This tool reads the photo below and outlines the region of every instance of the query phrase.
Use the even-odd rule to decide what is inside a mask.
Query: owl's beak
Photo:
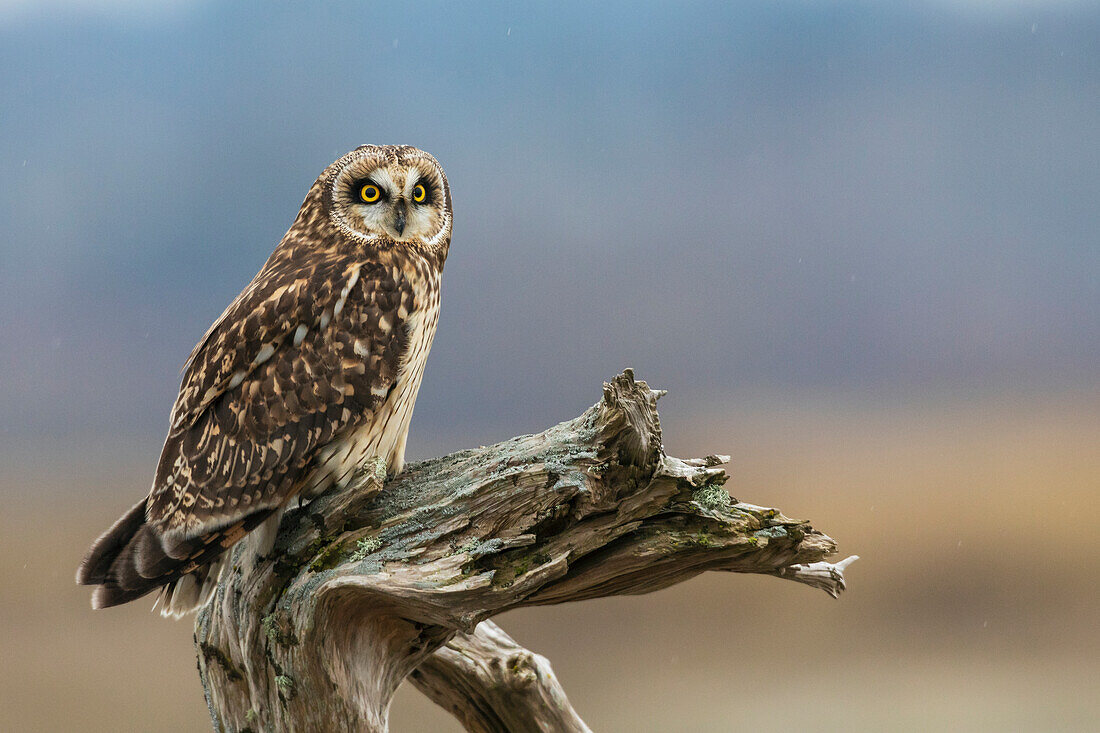
[[[395,217],[393,223],[394,230],[400,235],[402,234],[406,224],[406,202],[400,199],[396,204],[395,209]]]

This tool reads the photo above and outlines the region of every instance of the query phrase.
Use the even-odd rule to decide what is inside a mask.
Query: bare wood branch
[[[408,677],[418,689],[461,721],[467,730],[476,733],[520,733],[550,731],[561,733],[592,733],[588,727],[574,711],[556,678],[547,659],[520,646],[491,620],[480,622],[472,634],[460,632],[413,671]]]
[[[524,650],[486,619],[514,607],[560,603],[612,595],[649,593],[710,570],[762,573],[807,583],[835,595],[844,589],[843,566],[822,561],[836,550],[833,539],[773,509],[737,502],[725,490],[724,456],[684,461],[664,455],[656,403],[660,394],[626,372],[605,385],[602,400],[577,418],[540,433],[415,464],[384,486],[373,461],[363,467],[351,486],[286,514],[272,558],[255,560],[235,547],[232,570],[195,623],[200,672],[214,724],[219,730],[386,730],[389,704],[400,682],[416,669],[413,682],[473,730],[587,730],[571,708],[545,659]],[[514,672],[509,660],[524,660]]]

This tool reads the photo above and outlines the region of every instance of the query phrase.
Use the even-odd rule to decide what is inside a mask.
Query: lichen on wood
[[[384,483],[374,460],[365,463],[349,487],[287,511],[271,558],[250,559],[239,546],[212,602],[197,615],[195,636],[199,667],[212,719],[218,730],[386,730],[390,700],[406,677],[473,731],[588,730],[570,706],[545,659],[521,648],[488,619],[512,608],[652,592],[709,570],[768,574],[809,584],[835,595],[844,588],[844,563],[823,562],[836,549],[832,538],[773,509],[736,501],[725,491],[724,455],[684,461],[664,454],[655,392],[628,370],[605,385],[602,400],[580,416],[539,433],[410,465],[401,475]]]

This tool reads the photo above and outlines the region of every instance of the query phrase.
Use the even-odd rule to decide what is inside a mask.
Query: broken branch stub
[[[197,615],[195,638],[201,675],[214,725],[223,730],[386,730],[389,704],[398,686],[412,672],[412,682],[474,731],[587,730],[568,702],[545,659],[524,650],[487,619],[509,609],[658,590],[709,570],[770,574],[810,584],[836,596],[843,588],[843,563],[831,565],[822,560],[836,550],[834,541],[802,521],[789,519],[776,510],[734,501],[723,487],[728,477],[719,467],[727,457],[681,460],[664,454],[654,391],[627,370],[605,385],[602,399],[578,417],[542,432],[414,464],[384,486],[375,461],[366,463],[346,490],[330,493],[286,514],[271,559],[252,559],[240,545],[212,603]]]

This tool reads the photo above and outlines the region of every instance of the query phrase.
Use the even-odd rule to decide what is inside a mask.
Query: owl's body
[[[125,603],[162,587],[161,612],[177,616],[204,604],[215,586],[223,552],[251,532],[255,551],[268,553],[284,507],[294,497],[306,500],[349,481],[355,468],[371,457],[383,458],[391,474],[402,470],[409,422],[438,320],[441,274],[451,238],[451,203],[446,177],[434,158],[414,148],[362,146],[330,165],[313,185],[295,221],[260,272],[204,336],[189,359],[151,492],[94,544],[77,574],[77,582],[96,585],[92,606],[99,608]]]

